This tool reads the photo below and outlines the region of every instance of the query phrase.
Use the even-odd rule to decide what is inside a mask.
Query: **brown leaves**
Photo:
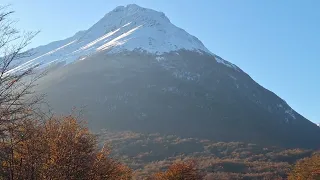
[[[320,152],[316,153],[311,157],[309,158],[305,158],[297,162],[291,174],[290,174],[288,179],[291,180],[316,180],[320,179]]]
[[[154,180],[199,180],[203,179],[203,175],[196,169],[196,165],[195,162],[191,161],[186,161],[188,162],[179,162],[174,164],[169,167],[167,171],[163,172],[157,173],[150,179]]]
[[[17,179],[45,179],[55,180],[66,179],[71,180],[75,179],[88,180],[100,180],[104,179],[117,180],[125,180],[131,178],[131,170],[122,164],[114,160],[109,157],[110,151],[107,147],[99,150],[96,136],[92,133],[72,116],[53,118],[44,123],[34,121],[30,121],[23,124],[22,134],[12,134],[13,140],[22,138],[19,137],[23,134],[24,138],[13,146],[9,146],[11,151],[8,153],[12,158],[2,162],[2,168],[6,171],[0,174],[0,178]]]
[[[91,174],[92,180],[102,180],[106,179],[115,180],[127,180],[131,179],[132,175],[132,170],[120,163],[108,157],[111,151],[107,148],[103,148],[100,152],[96,154],[96,157],[90,172]]]

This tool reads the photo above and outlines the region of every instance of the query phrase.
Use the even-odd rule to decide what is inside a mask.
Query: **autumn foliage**
[[[91,133],[85,126],[80,123],[72,116],[68,116],[61,118],[52,118],[44,123],[31,121],[25,122],[21,128],[20,133],[10,135],[10,141],[6,142],[1,142],[1,147],[5,147],[10,150],[6,159],[3,159],[1,165],[0,179],[8,179],[12,180],[17,179],[31,180],[36,179],[47,180],[66,179],[71,180],[75,179],[88,180],[100,180],[104,179],[117,180],[122,180],[131,179],[131,170],[127,167],[109,157],[110,151],[107,147],[99,148],[98,146],[97,137]]]
[[[204,176],[197,170],[196,165],[194,161],[189,161],[185,162],[179,162],[174,164],[169,167],[167,171],[154,174],[151,178],[153,180],[199,180],[203,179]]]
[[[309,158],[305,158],[297,162],[291,174],[290,174],[288,179],[291,180],[319,180],[320,178],[320,153],[318,152]]]

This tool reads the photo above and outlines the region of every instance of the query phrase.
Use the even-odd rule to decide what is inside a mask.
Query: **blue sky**
[[[87,29],[106,14],[117,6],[134,3],[147,8],[151,8],[165,13],[172,23],[184,29],[201,40],[210,51],[237,65],[263,86],[274,92],[282,98],[297,111],[311,121],[320,122],[320,10],[320,0],[283,0],[279,1],[273,0],[264,1],[252,0],[132,0],[56,0],[52,1],[36,0],[0,0],[3,4],[12,3],[12,9],[16,11],[15,16],[19,21],[16,27],[26,30],[41,30],[40,34],[36,37],[31,45],[32,47],[45,44],[71,36],[77,31]]]

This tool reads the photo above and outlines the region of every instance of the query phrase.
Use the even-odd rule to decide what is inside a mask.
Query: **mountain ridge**
[[[89,120],[95,121],[95,127],[112,127],[116,129],[149,132],[175,133],[179,131],[179,135],[187,136],[191,135],[227,141],[237,140],[258,142],[262,139],[270,144],[283,145],[290,147],[318,147],[319,140],[314,137],[320,136],[320,132],[315,125],[294,110],[282,99],[274,93],[255,82],[250,76],[235,65],[210,52],[197,38],[170,23],[169,19],[162,13],[135,5],[119,6],[109,13],[87,30],[79,32],[72,37],[54,43],[49,46],[39,46],[40,53],[25,60],[24,64],[15,70],[23,69],[39,63],[41,68],[51,69],[49,75],[40,81],[40,88],[43,92],[48,94],[48,98],[58,112],[62,112],[73,106],[88,105]],[[225,131],[235,131],[231,136]],[[165,127],[166,122],[173,127]],[[180,131],[181,126],[188,130]],[[120,113],[126,111],[126,115]]]
[[[87,30],[77,32],[71,37],[59,41],[55,41],[46,45],[43,45],[32,49],[35,55],[21,60],[24,63],[10,72],[12,72],[27,68],[34,65],[41,65],[40,68],[46,67],[49,64],[63,61],[67,64],[98,51],[109,51],[109,53],[122,51],[125,50],[139,50],[151,53],[161,54],[182,49],[196,51],[200,53],[205,52],[212,54],[203,44],[199,39],[191,35],[184,30],[173,25],[164,13],[141,7],[134,4],[124,6],[119,6],[107,14]],[[66,56],[64,52],[70,52]]]

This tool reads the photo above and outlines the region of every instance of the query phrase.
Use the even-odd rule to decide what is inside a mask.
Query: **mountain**
[[[14,69],[11,71],[16,71],[37,64],[41,64],[41,68],[60,62],[68,64],[77,60],[84,60],[86,57],[101,51],[109,51],[109,53],[118,53],[124,50],[130,51],[137,50],[154,54],[161,54],[182,49],[193,51],[211,53],[196,37],[192,36],[185,31],[173,25],[164,13],[158,12],[153,10],[140,7],[134,4],[131,4],[125,7],[121,5],[103,17],[103,18],[86,31],[77,32],[74,36],[61,41],[53,42],[47,45],[38,47],[32,50],[35,55],[22,60],[23,64],[21,66]]]
[[[23,64],[11,71],[18,71],[37,64],[49,71],[48,75],[41,79],[38,83],[37,91],[46,93],[48,102],[57,113],[69,113],[72,107],[84,107],[84,115],[89,121],[90,128],[97,132],[102,129],[127,130],[145,133],[153,133],[174,134],[184,137],[206,138],[215,141],[239,141],[256,143],[270,146],[318,148],[320,144],[320,129],[314,124],[295,111],[282,99],[272,92],[259,85],[247,74],[235,65],[210,52],[198,39],[172,24],[163,13],[133,5],[120,6],[108,13],[99,21],[87,30],[79,32],[69,38],[32,49],[35,55],[22,60]]]

